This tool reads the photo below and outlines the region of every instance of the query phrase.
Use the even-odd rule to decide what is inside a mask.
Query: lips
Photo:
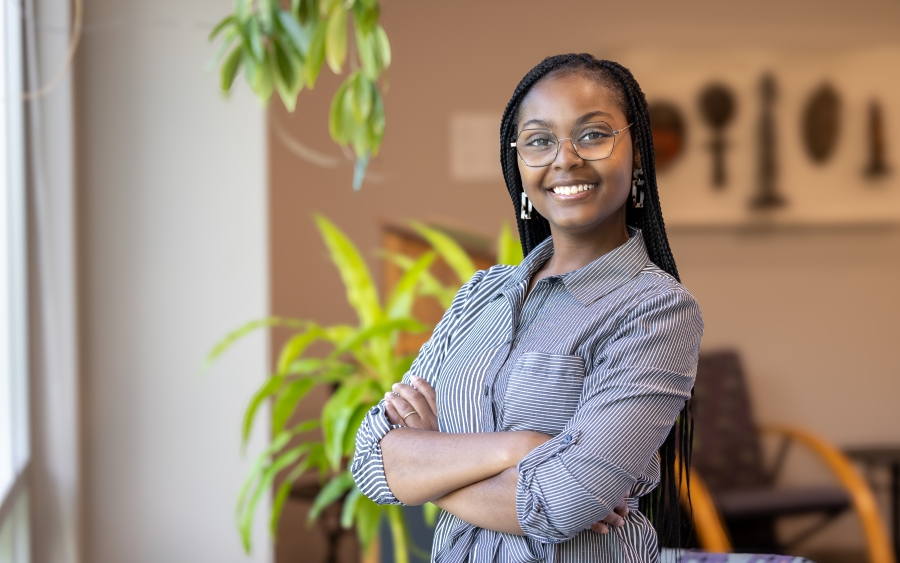
[[[574,195],[594,189],[598,185],[594,183],[579,183],[575,184],[554,186],[548,190],[558,195]]]

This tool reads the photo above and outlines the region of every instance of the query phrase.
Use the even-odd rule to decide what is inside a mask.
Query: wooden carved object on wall
[[[714,188],[723,189],[727,182],[727,177],[725,169],[724,153],[727,145],[724,135],[724,129],[732,120],[735,114],[736,107],[735,98],[730,89],[719,83],[713,83],[702,89],[699,100],[700,110],[704,120],[713,130],[713,138],[709,145],[713,158],[713,167],[712,180]]]
[[[685,122],[679,109],[673,103],[662,101],[649,104],[649,114],[651,125],[656,168],[657,172],[668,170],[683,151],[685,143]]]
[[[865,170],[865,175],[870,178],[874,179],[888,174],[889,169],[885,160],[886,146],[884,132],[884,122],[880,105],[876,100],[872,100],[869,105],[868,112],[868,132],[869,162]]]
[[[770,74],[764,74],[760,84],[760,90],[762,110],[759,123],[758,134],[758,151],[759,155],[757,177],[758,181],[757,192],[750,202],[751,207],[755,209],[770,209],[780,207],[786,204],[786,199],[778,193],[776,182],[777,172],[776,149],[776,140],[773,108],[777,95],[777,89],[774,77]]]
[[[841,104],[837,93],[831,85],[826,83],[821,86],[812,93],[804,108],[802,128],[804,144],[810,157],[817,163],[824,163],[829,159],[833,152],[838,140],[840,129],[840,116]]]

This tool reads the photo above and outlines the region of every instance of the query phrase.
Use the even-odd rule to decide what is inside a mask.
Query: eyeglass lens
[[[571,141],[576,152],[582,160],[599,160],[609,157],[614,147],[615,135],[611,127],[606,122],[593,122],[576,127],[572,134]],[[520,156],[527,166],[547,166],[554,161],[559,151],[560,141],[549,129],[525,129],[517,136],[516,147]]]

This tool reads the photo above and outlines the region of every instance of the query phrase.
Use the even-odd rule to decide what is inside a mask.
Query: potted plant
[[[407,372],[415,356],[396,352],[398,339],[403,333],[419,333],[433,328],[412,317],[413,304],[418,296],[434,297],[447,309],[458,287],[475,273],[475,264],[458,243],[439,230],[415,222],[412,226],[433,248],[416,258],[391,253],[385,256],[403,269],[403,274],[382,303],[365,260],[347,236],[325,217],[315,216],[316,223],[346,289],[347,299],[357,314],[359,324],[325,326],[309,320],[272,317],[248,323],[223,338],[207,356],[208,365],[242,337],[259,328],[285,327],[294,331],[281,349],[273,372],[250,399],[243,421],[242,440],[245,446],[253,425],[266,401],[271,402],[271,444],[255,460],[239,495],[237,512],[239,528],[245,548],[249,552],[252,523],[259,501],[277,485],[269,521],[273,536],[282,509],[295,481],[310,470],[318,472],[321,486],[310,511],[309,518],[314,521],[324,508],[342,499],[341,523],[344,528],[355,527],[365,557],[374,558],[382,517],[389,523],[397,563],[409,562],[409,534],[401,506],[379,506],[358,492],[349,473],[349,462],[353,454],[355,434],[368,409]],[[329,385],[333,390],[318,419],[292,423],[297,406],[316,385]],[[521,248],[504,225],[498,244],[499,262],[515,264],[521,261]],[[458,279],[454,283],[443,284],[428,270],[438,257],[446,261]],[[332,348],[325,357],[310,357],[306,352],[314,342],[325,342]],[[320,428],[322,439],[300,441],[296,438]],[[433,524],[439,509],[430,504],[425,507],[426,519]]]

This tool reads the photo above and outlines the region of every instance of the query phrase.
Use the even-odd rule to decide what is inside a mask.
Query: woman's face
[[[606,160],[583,161],[574,150],[570,140],[562,141],[557,158],[547,167],[528,167],[519,157],[518,164],[525,192],[539,213],[549,221],[553,234],[564,232],[579,235],[589,234],[625,224],[625,205],[629,197],[634,160],[630,129],[617,135],[612,153]],[[617,131],[627,125],[625,116],[608,89],[584,73],[569,73],[540,80],[528,94],[520,107],[518,129],[548,128],[559,138],[569,138],[576,126],[589,122],[604,121]],[[559,193],[563,187],[587,185],[590,189],[570,194]]]

